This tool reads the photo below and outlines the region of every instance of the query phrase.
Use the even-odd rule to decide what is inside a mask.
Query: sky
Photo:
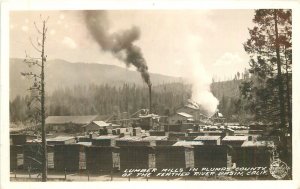
[[[141,32],[140,38],[133,43],[140,47],[145,58],[150,72],[173,76],[186,77],[195,73],[193,69],[198,68],[203,70],[197,73],[206,75],[209,79],[224,80],[233,78],[236,72],[241,72],[248,67],[249,57],[245,52],[243,48],[243,44],[249,37],[248,28],[254,27],[252,21],[254,14],[254,10],[247,9],[235,10],[197,10],[115,10],[107,11],[109,22],[109,32],[113,33],[120,30],[130,29],[133,25],[139,27]],[[94,40],[92,36],[87,29],[82,11],[67,11],[58,10],[54,11],[14,11],[10,12],[10,45],[9,49],[11,58],[25,58],[25,51],[32,56],[37,55],[30,43],[30,37],[33,42],[36,42],[38,35],[33,23],[36,22],[37,26],[41,28],[41,20],[49,17],[47,24],[48,29],[45,49],[48,59],[63,59],[72,62],[76,62],[110,64],[125,67],[127,66],[118,60],[108,52],[104,52]]]

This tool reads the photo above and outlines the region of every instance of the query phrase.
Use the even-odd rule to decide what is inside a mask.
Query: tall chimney
[[[148,84],[149,92],[149,114],[153,113],[152,112],[152,107],[151,109],[152,103],[152,95],[151,90],[152,84],[150,84],[152,83]]]

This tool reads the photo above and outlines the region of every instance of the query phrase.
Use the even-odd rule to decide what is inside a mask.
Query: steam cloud
[[[119,31],[111,34],[108,32],[110,28],[109,27],[109,22],[107,18],[107,11],[98,11],[100,10],[95,11],[89,10],[91,11],[84,11],[85,22],[88,29],[94,39],[99,45],[102,49],[104,51],[110,52],[117,58],[121,61],[127,64],[127,66],[134,65],[141,74],[142,78],[146,82],[148,86],[151,86],[150,76],[149,75],[147,63],[143,57],[141,50],[138,46],[134,45],[134,41],[138,40],[140,36],[140,29],[134,26],[130,29]]]
[[[217,110],[217,107],[219,103],[218,99],[211,93],[210,88],[210,87],[212,80],[211,76],[208,74],[205,68],[201,62],[201,54],[198,52],[202,52],[199,49],[199,45],[201,42],[200,38],[197,36],[190,35],[192,36],[187,37],[186,41],[188,42],[188,47],[184,53],[188,55],[188,65],[185,65],[186,69],[186,76],[188,79],[191,84],[192,82],[192,92],[191,101],[196,103],[206,110],[206,111],[209,117],[210,116]]]

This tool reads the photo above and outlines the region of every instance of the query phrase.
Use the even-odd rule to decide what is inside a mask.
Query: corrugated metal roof
[[[83,124],[87,124],[96,119],[97,117],[97,115],[92,115],[90,116],[48,116],[46,119],[46,124],[63,124],[68,123]]]
[[[224,141],[243,141],[248,140],[248,136],[227,136],[222,139]]]
[[[166,136],[149,136],[144,138],[141,140],[148,141],[152,141],[163,140],[167,140],[168,137]]]
[[[179,141],[174,144],[172,145],[175,146],[188,146],[199,145],[203,145],[203,142],[199,141]]]
[[[177,114],[183,116],[183,117],[192,118],[193,116],[184,112],[177,112]]]
[[[58,136],[54,138],[49,138],[45,140],[48,141],[49,142],[50,141],[54,141],[52,142],[57,141],[65,141],[73,139],[75,139],[75,137],[65,136]]]
[[[199,136],[194,139],[195,140],[201,140],[199,141],[204,140],[217,140],[221,138],[221,136]]]

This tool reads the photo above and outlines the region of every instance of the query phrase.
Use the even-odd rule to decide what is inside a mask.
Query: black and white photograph
[[[294,180],[293,169],[293,130],[293,101],[293,24],[294,10],[290,8],[243,8],[143,9],[108,9],[99,7],[95,8],[70,10],[66,9],[50,10],[45,9],[8,10],[8,40],[7,59],[8,107],[7,144],[8,152],[9,182],[101,182],[112,183],[119,180],[125,183],[140,181],[147,183],[155,181],[196,181],[200,183],[204,181],[263,181]]]

